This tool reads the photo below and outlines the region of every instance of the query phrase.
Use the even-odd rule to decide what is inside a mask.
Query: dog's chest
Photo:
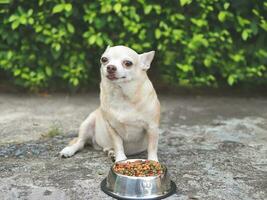
[[[143,125],[143,121],[144,121],[142,114],[140,112],[136,107],[136,105],[135,105],[129,101],[127,101],[124,97],[118,96],[115,98],[110,98],[109,102],[108,103],[108,111],[114,120],[115,120],[125,125],[138,126]]]
[[[105,108],[106,118],[110,124],[118,133],[124,140],[129,141],[139,140],[140,138],[144,136],[145,122],[141,113],[132,102],[129,101],[124,97],[120,95],[116,95],[116,93],[113,93],[112,95],[106,98],[106,102],[104,102]]]

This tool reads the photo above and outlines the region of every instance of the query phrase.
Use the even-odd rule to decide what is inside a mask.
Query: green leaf
[[[230,4],[231,3],[225,2],[227,3],[223,3],[225,4],[223,5],[225,10],[227,10],[229,8]]]
[[[65,7],[64,5],[66,11],[69,12],[72,10],[72,4],[68,3],[66,5],[65,3]]]
[[[267,31],[267,22],[263,20],[262,21],[260,25],[260,27],[266,31]]]
[[[91,45],[95,43],[96,41],[97,36],[95,35],[91,35],[93,36],[90,36],[88,42],[90,43],[88,44],[92,44]]]
[[[245,29],[246,30],[243,30],[242,34],[242,38],[245,42],[249,36],[249,33],[247,29]]]
[[[37,33],[43,30],[43,26],[37,25],[35,26],[35,30]]]
[[[211,59],[208,57],[204,59],[204,64],[206,67],[210,67],[211,63]]]
[[[188,79],[182,78],[180,79],[179,80],[179,84],[182,86],[186,86],[190,85],[190,81]]]
[[[237,53],[235,54],[231,54],[229,55],[232,60],[236,62],[239,62],[244,61],[245,58],[243,54],[241,53]]]
[[[19,19],[21,24],[25,24],[24,25],[27,23],[27,19],[26,16],[21,16]]]
[[[62,46],[58,43],[54,43],[53,45],[55,50],[58,51],[60,51],[61,47]]]
[[[21,74],[21,69],[15,69],[14,72],[14,76],[17,76]]]
[[[256,53],[257,56],[261,58],[267,58],[267,51],[263,49],[259,49]]]
[[[44,2],[44,0],[39,0],[38,3],[39,6],[42,6]]]
[[[103,46],[103,39],[101,37],[97,37],[96,40],[96,44],[101,47]]]
[[[182,20],[180,21],[185,20],[185,16],[181,14],[177,13],[178,14],[171,15],[170,18],[172,22],[176,22],[176,20]]]
[[[182,7],[187,4],[189,4],[193,1],[191,0],[180,0],[180,4]]]
[[[174,29],[173,32],[173,37],[177,42],[177,40],[181,40],[183,36],[183,32],[184,34],[183,30],[179,29]]]
[[[79,80],[77,78],[73,78],[69,81],[75,86],[77,86],[79,84]]]
[[[225,11],[220,11],[218,15],[218,17],[219,21],[224,22],[227,16],[227,12]]]
[[[58,13],[63,11],[65,7],[65,5],[63,4],[59,4],[55,6],[54,7],[52,11],[52,13]]]
[[[156,29],[155,31],[155,35],[156,39],[159,39],[161,37],[161,33],[160,29]]]
[[[260,17],[259,11],[255,9],[252,9],[252,11],[256,16]]]
[[[11,0],[0,0],[0,4],[7,4],[11,3]]]
[[[234,75],[230,75],[229,77],[228,75],[227,81],[230,86],[232,86],[235,82],[236,80]]]
[[[46,68],[45,66],[45,71],[48,76],[51,76],[52,74],[52,69],[51,68],[47,66]]]
[[[113,7],[114,11],[117,13],[119,13],[121,11],[122,5],[120,3],[116,3]]]
[[[13,55],[13,52],[12,51],[8,51],[7,54],[7,59],[11,59]]]
[[[71,23],[67,23],[67,28],[70,33],[74,33],[75,32],[75,28],[74,27]]]
[[[28,23],[32,25],[34,23],[34,19],[33,18],[29,18],[28,21]]]
[[[12,31],[13,30],[14,30],[19,26],[20,22],[17,20],[15,21],[11,24]]]
[[[206,20],[201,19],[197,19],[193,18],[192,17],[191,22],[199,27],[207,26],[207,24],[208,24]]]
[[[145,14],[149,14],[151,11],[153,7],[151,6],[153,5],[148,5],[144,7],[144,12]]]
[[[28,16],[31,16],[33,13],[33,9],[29,9],[27,13]]]
[[[170,65],[174,62],[177,55],[177,53],[172,51],[166,51],[165,56],[165,60],[164,58],[163,62],[165,65]]]
[[[16,15],[11,15],[8,20],[10,21],[8,22],[12,22],[18,19],[18,16]]]
[[[248,20],[239,16],[237,16],[238,24],[239,22],[240,26],[244,27],[244,26],[249,24],[252,23]]]
[[[184,72],[188,72],[193,71],[193,66],[186,64],[177,64],[177,68],[182,70]]]

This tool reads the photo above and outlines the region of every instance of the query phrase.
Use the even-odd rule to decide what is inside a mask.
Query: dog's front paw
[[[65,147],[59,154],[60,154],[60,157],[70,157],[74,155],[75,154],[75,150],[70,146]]]
[[[128,158],[124,155],[119,155],[121,156],[116,156],[116,158],[115,162],[122,161],[122,160],[126,160]]]
[[[148,160],[151,160],[159,162],[158,161],[158,157],[156,156],[148,156]]]
[[[115,162],[115,153],[113,149],[111,148],[104,148],[103,150],[106,154],[107,152],[108,157],[114,162]]]

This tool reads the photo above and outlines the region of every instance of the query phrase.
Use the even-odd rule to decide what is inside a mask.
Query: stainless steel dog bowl
[[[167,168],[163,165],[164,170],[163,174],[155,176],[140,177],[130,176],[120,174],[116,173],[113,169],[114,164],[111,168],[107,177],[101,183],[101,187],[102,191],[111,196],[118,199],[162,199],[167,197],[175,193],[176,189],[175,183],[170,180],[169,175],[167,171]],[[131,159],[127,160],[118,162],[120,163],[127,162],[132,162],[138,160],[144,160],[142,159]]]

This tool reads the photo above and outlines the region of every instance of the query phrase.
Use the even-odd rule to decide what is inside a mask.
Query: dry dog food
[[[155,176],[159,175],[163,173],[163,168],[159,162],[148,160],[143,161],[141,160],[136,160],[138,161],[120,163],[116,163],[113,168],[114,171],[120,174],[121,174],[129,176],[135,176],[139,177],[144,176]]]

